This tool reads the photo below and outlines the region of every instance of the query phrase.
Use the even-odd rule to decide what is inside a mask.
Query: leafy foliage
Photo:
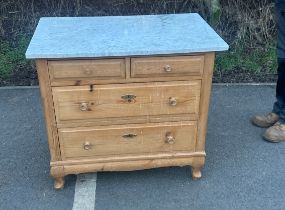
[[[15,47],[11,46],[9,42],[8,41],[4,41],[0,42],[0,78],[4,78],[4,79],[10,76],[14,69],[25,66],[29,69],[29,63],[25,58],[25,53],[27,46],[29,42],[27,38],[23,37],[21,37],[17,42]]]
[[[254,75],[258,74],[269,79],[263,81],[272,81],[276,78],[268,77],[269,74],[274,75],[276,68],[275,41],[275,35],[274,0],[162,0],[153,1],[147,0],[110,0],[106,1],[102,0],[39,0],[35,1],[25,0],[0,0],[0,85],[4,85],[9,84],[3,80],[8,81],[17,74],[29,78],[34,78],[35,72],[31,63],[25,60],[24,53],[40,17],[47,16],[90,16],[123,15],[161,14],[197,12],[224,38],[231,47],[229,52],[218,54],[215,71],[215,75],[219,74],[218,78],[222,78],[232,72],[231,78],[238,74],[243,74],[246,72],[247,76],[238,78],[235,82],[254,81]],[[222,80],[213,80],[217,82]]]

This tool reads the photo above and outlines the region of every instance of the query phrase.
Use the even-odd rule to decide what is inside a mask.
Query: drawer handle
[[[171,66],[169,65],[168,65],[164,66],[165,73],[166,72],[171,72],[172,70]]]
[[[87,111],[88,109],[88,103],[84,102],[83,101],[80,105],[80,110],[83,111]]]
[[[174,97],[169,97],[169,105],[172,106],[176,106],[177,104],[177,99]]]
[[[130,134],[125,134],[121,137],[128,139],[134,138],[137,137],[137,134],[129,133]]]
[[[90,150],[92,148],[92,144],[90,142],[86,141],[83,145],[84,150]]]
[[[165,142],[172,145],[173,144],[175,143],[175,139],[172,132],[167,132],[165,138],[166,136]]]
[[[130,94],[125,94],[127,95],[122,95],[121,97],[124,101],[129,102],[127,103],[135,102],[136,95]]]

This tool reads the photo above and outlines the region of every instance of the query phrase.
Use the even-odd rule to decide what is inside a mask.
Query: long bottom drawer
[[[197,130],[197,123],[194,121],[188,121],[186,122],[164,123],[159,123],[117,126],[107,126],[83,128],[69,128],[59,129],[60,145],[63,160],[80,159],[102,156],[101,157],[132,154],[140,154],[171,153],[182,151],[193,152],[195,146]]]

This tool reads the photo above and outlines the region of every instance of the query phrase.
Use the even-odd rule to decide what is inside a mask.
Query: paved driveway
[[[58,191],[53,190],[53,181],[49,174],[49,158],[47,141],[38,88],[8,89],[0,89],[0,209],[6,210],[15,209],[53,209],[68,210],[80,206],[84,209],[115,209],[195,209],[204,210],[218,209],[260,209],[281,210],[285,209],[285,143],[275,144],[264,142],[260,137],[263,129],[252,127],[248,120],[253,114],[266,112],[270,111],[274,97],[274,86],[251,86],[237,85],[229,86],[215,85],[213,89],[206,147],[207,157],[202,179],[198,181],[192,181],[189,167],[173,167],[132,172],[98,173],[97,177],[93,174],[89,174],[84,182],[71,175],[66,178],[66,184],[64,190]],[[84,185],[87,181],[91,184]]]

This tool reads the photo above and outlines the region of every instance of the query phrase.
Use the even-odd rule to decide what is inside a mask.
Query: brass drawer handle
[[[167,72],[171,72],[172,70],[171,66],[169,65],[165,65],[164,67],[164,71]]]
[[[84,150],[90,150],[92,148],[92,144],[90,142],[86,141],[83,145]]]
[[[80,105],[80,110],[83,111],[87,111],[88,109],[88,103],[84,102],[83,101]]]
[[[172,132],[167,132],[165,136],[166,137],[165,142],[172,145],[173,144],[175,143],[175,139]]]
[[[177,99],[174,97],[169,97],[169,105],[174,106],[178,105],[177,104]]]
[[[129,102],[127,103],[135,102],[136,95],[130,94],[125,94],[127,95],[122,95],[121,97],[124,101]]]
[[[128,139],[134,138],[137,137],[137,134],[131,133],[127,133],[129,134],[125,134],[121,137]]]

